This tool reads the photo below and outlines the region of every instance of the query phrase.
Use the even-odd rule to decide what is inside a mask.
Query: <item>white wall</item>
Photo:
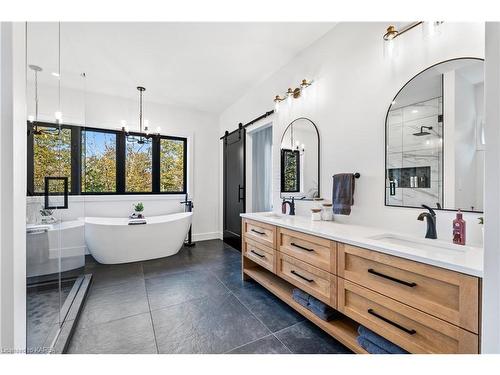
[[[219,208],[218,119],[216,115],[209,113],[145,102],[145,115],[154,131],[160,125],[162,134],[188,137],[188,191],[194,202],[193,235],[195,241],[220,237],[218,224]],[[63,89],[61,95],[61,107],[65,123],[113,129],[120,129],[122,120],[126,120],[130,130],[138,129],[138,101],[95,93],[84,93],[79,90]],[[143,201],[145,208],[145,214],[149,216],[177,212],[181,212],[184,208],[179,202],[185,198],[180,195],[123,195],[119,196],[98,196],[70,197],[70,210],[62,212],[63,219],[73,219],[79,216],[101,216],[122,217],[130,214],[133,202]],[[53,115],[57,107],[57,92],[54,88],[42,87],[44,95],[40,95],[40,121],[53,121]],[[31,210],[39,210],[38,199],[29,199]],[[32,113],[33,102],[28,100],[28,113]]]
[[[485,174],[487,178],[485,186],[485,250],[483,288],[482,329],[482,353],[500,353],[500,233],[500,201],[499,197],[500,185],[500,54],[500,22],[488,22],[486,26],[485,90],[486,140],[485,167]]]
[[[478,207],[476,205],[477,168],[476,135],[476,125],[477,115],[475,105],[476,102],[474,85],[465,78],[459,74],[456,74],[455,81],[455,109],[456,113],[455,118],[455,178],[455,204],[453,207],[465,209],[471,209],[471,205],[482,210],[483,206]]]
[[[25,99],[25,73],[24,24],[3,22],[0,25],[0,159],[1,166],[0,185],[0,210],[2,214],[0,220],[0,349],[20,351],[25,350],[26,338],[26,239],[25,235],[26,149],[26,131],[25,122],[26,116]]]
[[[275,136],[273,179],[275,209],[279,207],[279,145],[282,133],[290,121],[301,116],[310,118],[318,126],[321,142],[321,196],[331,199],[331,176],[336,173],[347,172],[361,172],[361,178],[356,181],[355,205],[350,216],[335,218],[339,221],[383,227],[389,230],[421,235],[425,233],[425,225],[415,219],[421,210],[405,208],[384,207],[384,131],[386,111],[395,94],[411,77],[431,65],[447,59],[466,56],[484,57],[484,23],[446,23],[442,24],[442,33],[435,38],[425,40],[419,27],[396,39],[400,48],[398,57],[388,60],[383,57],[382,35],[387,25],[383,23],[341,23],[319,40],[296,56],[293,60],[270,77],[249,91],[230,107],[223,112],[220,118],[220,135],[226,130],[233,130],[239,122],[249,121],[273,107],[273,97],[284,92],[289,87],[295,87],[304,78],[315,80],[307,97],[294,100],[291,108],[283,106],[273,118],[273,132]],[[468,242],[472,244],[482,244],[482,233],[475,214],[466,214]],[[437,220],[438,234],[442,239],[451,239],[451,222],[455,215],[453,212],[439,212]],[[298,202],[297,209],[299,214],[306,214],[310,203]]]

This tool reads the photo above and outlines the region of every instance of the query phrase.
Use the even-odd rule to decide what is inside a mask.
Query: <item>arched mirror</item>
[[[476,58],[457,58],[433,65],[417,75],[404,85],[394,98],[389,107],[386,118],[386,185],[385,204],[390,206],[409,207],[420,207],[425,204],[435,208],[479,212],[483,211],[484,163],[484,60]]]
[[[296,199],[309,200],[320,197],[319,179],[320,177],[320,164],[319,157],[320,153],[319,134],[317,127],[310,119],[304,118],[297,118],[289,124],[284,133],[281,140],[281,197],[295,197]]]

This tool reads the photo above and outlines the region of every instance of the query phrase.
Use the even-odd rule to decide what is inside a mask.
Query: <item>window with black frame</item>
[[[300,192],[300,153],[298,150],[282,149],[281,152],[281,167],[282,165],[281,174],[281,192]]]
[[[31,152],[28,158],[28,162],[31,162],[31,168],[27,168],[33,172],[29,179],[32,185],[31,192],[35,194],[43,194],[45,190],[45,177],[68,177],[70,183],[69,188],[71,192],[71,179],[72,161],[71,157],[72,133],[70,129],[66,128],[59,129],[57,126],[37,126],[37,132],[31,131],[29,140],[32,146]]]
[[[185,193],[186,167],[185,169],[186,153],[186,139],[182,138],[162,138],[160,141],[160,192],[174,192]]]
[[[187,139],[182,137],[154,136],[144,144],[128,141],[124,133],[120,131],[64,125],[59,132],[57,125],[51,124],[38,125],[38,129],[45,130],[37,134],[28,122],[28,195],[40,195],[44,193],[45,176],[68,177],[70,195],[87,194],[185,194],[187,190]]]
[[[151,143],[140,143],[126,140],[125,169],[125,188],[127,193],[147,193],[152,192],[153,157],[152,152],[153,148]]]
[[[82,131],[82,141],[81,148],[82,152],[81,163],[81,189],[82,193],[116,193],[117,161],[117,135],[113,132],[86,129]]]

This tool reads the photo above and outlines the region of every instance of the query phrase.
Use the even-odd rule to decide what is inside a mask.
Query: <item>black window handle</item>
[[[265,258],[265,255],[260,254],[256,252],[253,250],[251,250],[251,254],[252,253],[262,258]]]
[[[315,281],[313,279],[309,279],[301,275],[294,270],[292,270],[291,273],[306,281],[310,283]]]
[[[403,331],[408,334],[412,335],[416,334],[416,330],[407,328],[380,315],[371,308],[367,310],[368,313],[393,326]]]
[[[313,249],[307,248],[300,245],[298,245],[292,242],[291,244],[290,242],[290,245],[306,251],[312,252],[315,250]]]
[[[390,280],[409,287],[414,287],[418,285],[414,282],[409,282],[398,279],[391,276],[386,275],[376,271],[375,270],[370,268],[369,270],[368,268],[368,273],[370,273],[383,278]]]
[[[251,231],[261,235],[265,235],[265,232],[261,232],[254,229],[251,229]]]

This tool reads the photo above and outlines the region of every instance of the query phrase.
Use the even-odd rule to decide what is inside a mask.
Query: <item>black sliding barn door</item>
[[[224,144],[223,165],[224,163],[223,176],[224,183],[223,216],[223,238],[225,242],[241,251],[241,222],[240,213],[244,213],[246,208],[245,203],[245,137],[246,133],[244,128],[241,127],[232,133],[227,134],[223,140]]]

